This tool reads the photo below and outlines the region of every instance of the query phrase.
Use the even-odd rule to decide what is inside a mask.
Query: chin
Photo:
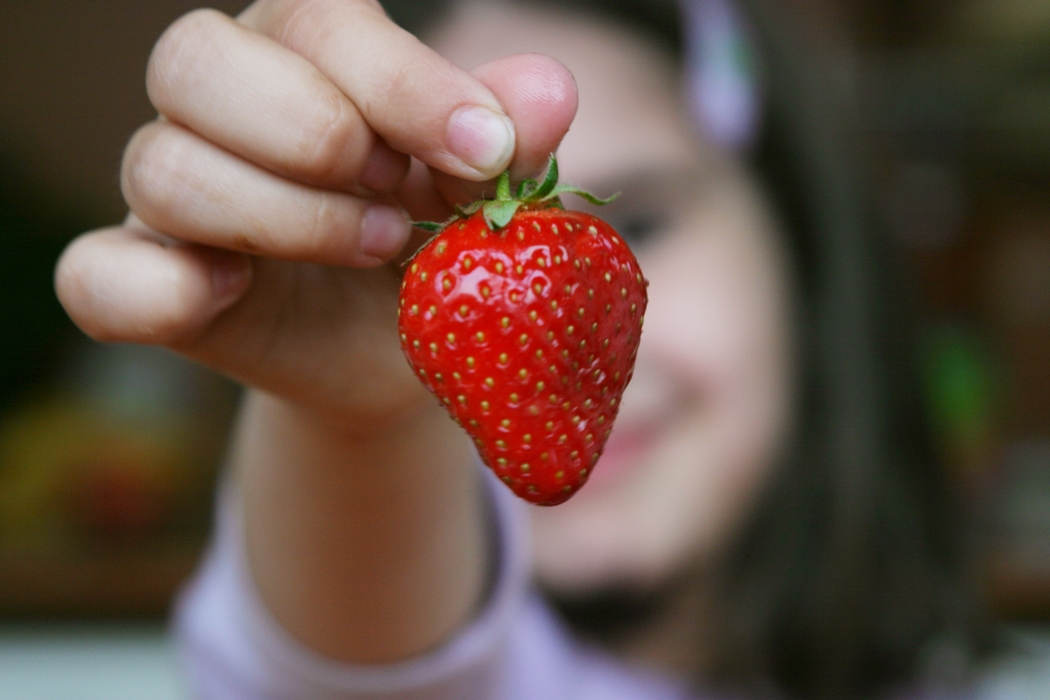
[[[690,430],[671,431],[650,443],[622,441],[599,462],[592,480],[567,502],[554,508],[532,509],[534,559],[537,578],[547,587],[572,596],[610,588],[645,591],[657,589],[684,569],[711,556],[725,539],[747,501],[751,480],[735,461],[704,460],[703,437]],[[602,466],[609,470],[602,478]]]
[[[611,588],[643,591],[655,586],[671,572],[659,548],[652,546],[650,535],[644,532],[645,515],[641,513],[636,500],[637,489],[627,475],[628,471],[642,471],[636,467],[614,474],[615,478],[588,484],[569,501],[554,508],[532,509],[534,563],[537,576],[543,586],[566,596],[586,595]]]

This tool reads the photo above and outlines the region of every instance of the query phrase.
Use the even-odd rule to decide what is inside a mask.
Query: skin
[[[452,23],[432,41],[452,58],[452,63],[391,24],[369,0],[260,0],[235,19],[200,10],[177,21],[158,41],[149,64],[146,88],[161,117],[137,131],[126,149],[121,181],[131,212],[122,226],[87,233],[69,245],[56,270],[57,294],[73,320],[96,340],[164,345],[250,386],[230,452],[235,491],[243,510],[250,570],[260,596],[279,623],[301,642],[335,659],[363,663],[391,662],[418,654],[452,635],[479,606],[488,569],[484,510],[466,438],[413,378],[398,349],[396,330],[397,259],[409,240],[408,218],[439,220],[508,165],[515,176],[535,175],[568,131],[577,109],[577,80],[589,97],[560,156],[567,177],[600,191],[661,183],[684,172],[701,190],[672,186],[670,227],[641,252],[652,298],[638,368],[620,419],[626,433],[649,431],[633,468],[589,486],[571,503],[536,517],[538,571],[555,584],[578,589],[610,579],[652,582],[721,539],[757,487],[784,416],[782,281],[766,221],[754,214],[757,200],[741,178],[699,146],[678,108],[666,63],[644,43],[609,44],[607,31],[567,17],[585,37],[538,13],[500,8]],[[474,53],[459,51],[470,37],[516,37],[521,49],[565,56],[577,79],[558,61],[537,53],[509,55],[505,42],[474,41]],[[618,88],[600,80],[607,59],[626,72]],[[661,416],[655,434],[644,416]],[[614,213],[630,215],[628,196]]]
[[[464,623],[479,603],[487,570],[484,514],[464,437],[412,376],[398,348],[396,325],[397,268],[384,266],[409,240],[408,217],[439,219],[452,212],[441,188],[468,193],[507,167],[530,174],[541,166],[568,128],[577,104],[571,74],[545,56],[516,56],[463,72],[388,21],[376,3],[363,0],[261,0],[234,20],[213,11],[196,11],[175,22],[158,41],[147,69],[147,90],[162,117],[140,128],[126,148],[121,183],[132,213],[122,226],[87,233],[68,246],[56,269],[56,291],[72,319],[98,341],[162,344],[251,386],[231,451],[232,472],[243,509],[250,570],[261,597],[279,623],[302,642],[335,659],[368,663],[396,661],[436,645]],[[533,98],[536,77],[560,87],[557,100]],[[470,114],[489,114],[495,127],[486,132]]]

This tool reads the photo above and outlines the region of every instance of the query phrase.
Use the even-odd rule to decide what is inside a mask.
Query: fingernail
[[[212,266],[212,286],[213,294],[217,301],[225,301],[240,295],[248,285],[252,274],[252,265],[250,259],[245,255],[234,253],[223,253]]]
[[[394,150],[382,140],[377,140],[368,159],[361,176],[360,184],[374,193],[388,193],[393,191],[400,183],[408,171],[409,161],[408,157]]]
[[[411,232],[410,222],[402,211],[392,206],[383,204],[373,204],[366,211],[362,220],[359,246],[362,253],[379,261],[385,261],[397,254],[406,243]]]
[[[450,118],[447,135],[447,146],[452,154],[487,178],[494,177],[507,168],[514,152],[515,144],[515,132],[513,124],[507,117],[487,108],[476,106],[469,106],[458,109]]]

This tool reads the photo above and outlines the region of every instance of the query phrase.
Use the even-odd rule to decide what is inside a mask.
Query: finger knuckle
[[[337,254],[337,249],[349,248],[350,240],[357,237],[349,235],[357,230],[353,214],[350,210],[345,197],[328,193],[319,193],[313,208],[312,220],[303,238],[303,244],[306,249],[318,254],[329,253]]]
[[[371,0],[352,2],[345,0],[275,0],[273,16],[275,20],[273,30],[276,41],[302,54],[309,46],[316,45],[326,37],[331,35],[330,18],[338,14],[340,10],[355,9],[355,5],[372,6]]]
[[[182,16],[166,29],[153,48],[147,66],[147,91],[154,106],[163,112],[171,94],[178,90],[197,66],[208,63],[209,47],[214,45],[226,17],[216,10],[199,9]]]
[[[365,133],[359,118],[354,109],[342,95],[324,91],[325,97],[313,105],[313,113],[303,121],[295,156],[306,173],[313,177],[327,180],[349,169],[356,169],[362,159],[363,143],[371,140]]]

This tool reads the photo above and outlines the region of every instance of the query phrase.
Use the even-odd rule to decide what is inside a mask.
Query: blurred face
[[[649,587],[719,549],[744,517],[770,470],[789,417],[789,356],[786,273],[772,228],[745,176],[705,147],[681,104],[670,60],[641,39],[591,18],[489,3],[467,5],[436,38],[435,46],[460,66],[470,67],[509,53],[532,51],[551,55],[566,64],[578,80],[580,112],[558,155],[563,179],[605,196],[620,190],[621,198],[598,212],[629,240],[649,281],[649,304],[635,372],[607,447],[588,484],[570,501],[558,507],[533,509],[535,559],[538,577],[553,589],[574,595],[608,586]],[[583,208],[582,200],[567,201],[567,207]]]

